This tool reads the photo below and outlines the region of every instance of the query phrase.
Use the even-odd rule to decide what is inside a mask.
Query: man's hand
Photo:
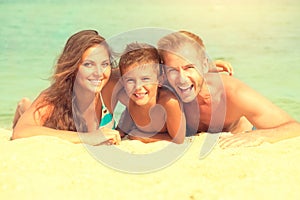
[[[226,148],[235,147],[249,147],[258,146],[266,142],[267,142],[265,137],[261,136],[255,132],[258,132],[256,131],[249,131],[251,132],[246,132],[234,134],[228,133],[230,134],[222,134],[220,138],[219,143],[220,147],[224,149]]]

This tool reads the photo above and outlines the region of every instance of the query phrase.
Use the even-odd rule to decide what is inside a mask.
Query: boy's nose
[[[142,81],[140,80],[136,80],[136,89],[140,89],[143,85]]]

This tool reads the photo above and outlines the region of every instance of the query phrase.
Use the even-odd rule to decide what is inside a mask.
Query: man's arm
[[[232,77],[224,77],[224,83],[226,90],[228,105],[229,105],[228,112],[240,112],[241,115],[246,117],[256,128],[256,130],[245,133],[236,134],[228,137],[223,137],[220,142],[220,146],[226,148],[226,147],[243,146],[255,146],[265,142],[273,143],[282,140],[298,136],[300,135],[300,124],[297,122],[283,110],[275,105],[270,101],[240,81]]]

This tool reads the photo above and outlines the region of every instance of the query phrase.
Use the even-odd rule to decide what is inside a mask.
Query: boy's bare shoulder
[[[163,87],[160,87],[158,90],[158,98],[157,102],[160,104],[164,105],[169,104],[176,104],[178,105],[179,100],[176,95],[172,91],[167,88]]]

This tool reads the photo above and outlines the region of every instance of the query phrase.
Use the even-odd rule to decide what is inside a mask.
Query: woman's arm
[[[15,139],[28,137],[42,135],[50,136],[54,136],[74,143],[86,143],[92,145],[98,145],[108,140],[114,140],[113,144],[114,143],[118,143],[120,141],[118,137],[118,131],[113,132],[109,132],[105,131],[97,130],[91,133],[80,133],[72,131],[64,130],[58,130],[50,128],[43,126],[45,119],[50,116],[53,109],[51,105],[45,107],[40,110],[40,112],[35,112],[36,109],[39,102],[43,100],[43,94],[41,94],[26,111],[22,114],[13,130],[12,137],[13,141]]]
[[[209,71],[212,72],[227,72],[231,77],[233,74],[233,68],[230,63],[222,60],[215,60],[214,63],[216,66],[216,71],[212,70],[214,71]]]

